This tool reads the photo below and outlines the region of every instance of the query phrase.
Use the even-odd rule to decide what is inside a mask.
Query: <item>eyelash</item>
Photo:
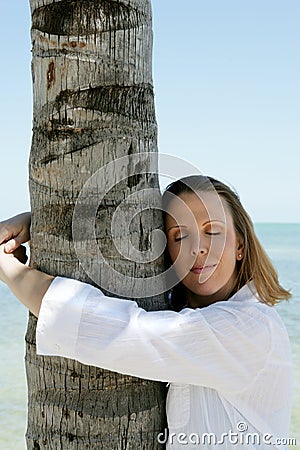
[[[189,236],[187,235],[180,237],[173,239],[176,241],[174,242],[178,242],[186,238],[187,237]],[[207,235],[214,236],[222,234],[219,232],[211,233],[213,232],[206,232]]]
[[[182,237],[176,238],[174,239],[175,241],[176,242],[180,241],[187,237],[187,235]]]

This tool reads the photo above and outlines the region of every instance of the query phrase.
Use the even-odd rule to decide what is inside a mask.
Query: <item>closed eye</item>
[[[211,235],[219,235],[222,233],[218,232],[206,232],[206,234]]]
[[[181,236],[174,239],[175,241],[176,242],[180,241],[186,238],[187,237],[189,236],[187,235],[183,236]]]

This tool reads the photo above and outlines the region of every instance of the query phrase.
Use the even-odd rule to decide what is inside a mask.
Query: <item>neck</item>
[[[236,293],[236,288],[230,284],[229,286],[225,286],[216,292],[212,294],[206,295],[202,295],[196,294],[186,289],[185,290],[187,305],[191,308],[200,308],[208,306],[219,301],[225,301],[229,299],[232,295]]]

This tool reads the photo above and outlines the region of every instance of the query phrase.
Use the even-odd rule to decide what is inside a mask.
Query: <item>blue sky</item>
[[[249,2],[241,0],[191,0],[187,2],[176,0],[153,0],[154,32],[154,53],[153,64],[160,151],[188,160],[203,173],[219,178],[235,187],[254,222],[300,222],[299,196],[300,192],[300,27],[300,2],[296,0],[253,0]],[[0,83],[1,105],[0,117],[1,137],[1,202],[0,219],[29,208],[27,181],[27,163],[30,146],[32,111],[31,103],[30,46],[30,18],[28,2],[21,0],[11,0],[2,4],[1,27],[2,45]]]

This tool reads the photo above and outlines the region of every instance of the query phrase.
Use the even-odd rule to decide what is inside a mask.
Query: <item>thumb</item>
[[[21,241],[17,238],[9,240],[5,245],[4,250],[7,253],[12,253],[14,251],[21,245]]]

